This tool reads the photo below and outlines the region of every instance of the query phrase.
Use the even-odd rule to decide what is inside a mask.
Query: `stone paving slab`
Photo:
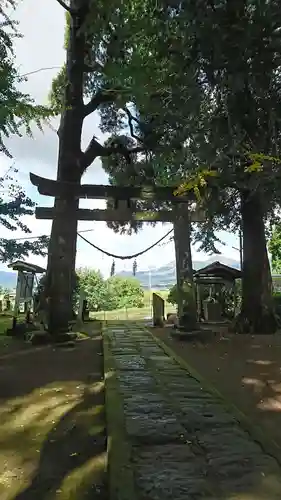
[[[166,498],[185,499],[194,498],[195,495],[205,496],[210,493],[210,486],[206,480],[207,474],[207,469],[203,465],[202,460],[193,453],[189,446],[177,444],[167,444],[160,446],[151,446],[145,450],[133,449],[132,459],[136,472],[136,482],[140,490],[143,498],[151,498],[155,499]],[[151,455],[154,455],[154,461],[151,465]],[[172,474],[173,482],[170,481]]]
[[[145,362],[144,358],[139,357],[141,356],[130,354],[132,355],[125,353],[127,354],[114,354],[114,357],[117,364],[117,367],[122,370],[144,370],[145,366]]]
[[[170,413],[171,409],[164,399],[160,397],[157,394],[153,395],[152,393],[152,398],[148,399],[145,395],[136,395],[125,398],[123,404],[126,409],[127,413],[143,413],[147,414],[155,412],[164,413]]]
[[[176,416],[170,415],[164,415],[159,412],[154,412],[147,414],[132,415],[129,413],[126,414],[126,427],[128,435],[132,440],[138,444],[143,443],[151,444],[160,443],[164,444],[172,442],[177,443],[182,441],[181,435],[184,433],[184,429],[177,420]]]
[[[259,500],[276,500],[281,498],[281,470],[276,460],[263,452],[261,448],[239,424],[235,417],[224,406],[221,400],[203,388],[202,384],[165,352],[157,343],[149,331],[141,327],[128,323],[123,327],[109,324],[105,329],[104,335],[107,355],[110,360],[110,368],[114,370],[115,390],[123,414],[116,419],[116,427],[122,420],[122,441],[126,440],[127,464],[123,464],[119,474],[122,479],[122,487],[114,487],[110,500],[228,500],[232,499]],[[130,480],[130,495],[126,493],[124,479],[126,472]],[[118,479],[115,466],[115,484]],[[132,483],[134,487],[134,496],[132,492]]]

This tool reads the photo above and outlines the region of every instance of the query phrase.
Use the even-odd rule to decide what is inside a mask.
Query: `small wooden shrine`
[[[201,320],[219,322],[228,319],[228,314],[226,310],[226,297],[231,297],[234,305],[233,310],[231,314],[234,315],[237,303],[236,290],[236,280],[242,278],[242,272],[238,269],[228,266],[217,261],[194,272],[194,280],[196,285],[197,307],[198,316]]]
[[[16,294],[15,299],[13,318],[13,328],[15,328],[17,323],[17,318],[19,313],[19,309],[20,303],[24,303],[24,310],[26,314],[26,319],[28,323],[31,307],[32,309],[33,304],[33,297],[34,283],[37,274],[45,273],[45,269],[41,267],[34,264],[25,262],[20,260],[18,260],[7,266],[18,273],[17,278]]]

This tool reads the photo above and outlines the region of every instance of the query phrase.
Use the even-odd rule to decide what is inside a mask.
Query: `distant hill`
[[[176,281],[175,263],[174,261],[163,266],[149,270],[137,271],[136,276],[144,289],[155,289],[162,290],[170,288]],[[197,270],[208,265],[213,262],[218,261],[224,264],[237,269],[240,269],[240,264],[236,261],[228,258],[222,255],[216,255],[205,261],[193,261],[193,268]],[[13,289],[16,287],[17,273],[6,271],[0,271],[0,286],[4,288]],[[132,272],[128,271],[122,271],[117,275],[122,276],[132,276]]]
[[[150,270],[139,271],[136,273],[136,277],[140,282],[144,289],[149,289],[149,288],[162,290],[167,289],[174,285],[176,283],[176,279],[175,262],[171,262],[164,266],[158,268],[154,268]],[[206,266],[213,262],[218,261],[228,266],[233,267],[236,269],[240,269],[240,265],[238,261],[228,258],[222,255],[214,255],[214,256],[205,261],[193,261],[193,269],[197,270]],[[123,271],[117,274],[120,276],[132,276],[132,272],[127,271]]]
[[[0,285],[2,288],[13,289],[16,287],[17,278],[17,274],[16,272],[6,271],[0,271]]]

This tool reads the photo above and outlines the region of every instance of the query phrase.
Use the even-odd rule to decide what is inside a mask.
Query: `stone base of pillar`
[[[194,330],[186,331],[178,329],[176,329],[171,332],[171,336],[176,339],[181,340],[195,340],[199,338],[202,334],[202,330],[198,329]]]

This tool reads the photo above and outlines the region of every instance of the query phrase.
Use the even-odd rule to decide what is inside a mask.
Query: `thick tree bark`
[[[90,0],[70,0],[69,5],[62,1],[58,2],[70,13],[70,23],[67,48],[66,75],[66,83],[64,104],[59,131],[59,151],[57,180],[79,186],[84,172],[98,156],[107,156],[117,151],[116,146],[104,147],[93,137],[84,152],[81,151],[81,142],[83,119],[95,111],[102,103],[114,101],[119,94],[118,90],[111,92],[99,90],[93,95],[89,103],[85,105],[83,101],[84,73],[90,71],[90,67],[84,64],[89,46],[85,29],[85,22],[91,6]],[[49,251],[46,286],[46,291],[48,299],[48,330],[53,334],[68,330],[68,321],[73,318],[72,309],[72,299],[74,284],[77,232],[77,216],[76,211],[79,205],[79,199],[70,191],[66,194],[56,197],[54,206],[61,211],[53,221]],[[128,161],[132,153],[143,151],[143,147],[137,147],[130,150],[120,144],[117,149]]]
[[[197,323],[197,312],[195,287],[193,279],[192,259],[191,255],[190,232],[190,220],[180,215],[180,205],[177,211],[178,217],[174,224],[174,236],[176,260],[176,266],[178,301],[178,309],[179,325],[187,330],[195,330]]]
[[[241,192],[241,209],[243,236],[243,268],[242,291],[242,306],[241,311],[235,323],[235,328],[239,333],[262,334],[267,334],[274,333],[277,327],[277,323],[272,296],[272,282],[267,250],[261,197],[258,192],[245,191]]]
[[[68,330],[69,321],[73,319],[72,300],[74,280],[76,252],[77,230],[77,222],[74,213],[79,201],[73,200],[62,201],[56,200],[55,205],[64,204],[65,213],[68,213],[68,219],[63,214],[53,221],[49,252],[47,274],[47,289],[49,309],[48,314],[48,331],[53,334]],[[69,210],[72,209],[73,214],[71,217]]]
[[[61,214],[53,220],[49,249],[47,273],[48,319],[48,329],[51,334],[56,334],[63,331],[67,331],[69,321],[72,317],[72,307],[73,281],[75,270],[77,232],[77,220],[75,213],[79,205],[79,199],[71,196],[65,199],[55,198],[55,206],[61,210]],[[83,120],[83,81],[85,49],[85,37],[81,28],[85,20],[86,12],[82,10],[71,19],[66,67],[67,79],[65,94],[65,108],[62,112],[59,133],[59,150],[57,180],[71,182],[79,184],[83,171],[81,164],[82,155],[81,148],[81,140]],[[74,5],[78,2],[70,2]]]

